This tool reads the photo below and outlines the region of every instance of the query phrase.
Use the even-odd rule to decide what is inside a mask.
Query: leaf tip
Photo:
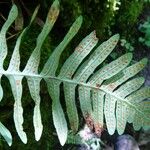
[[[10,11],[10,14],[11,12],[14,16],[15,19],[18,15],[18,9],[16,5],[14,3]]]
[[[13,145],[11,144],[13,143],[8,143],[9,146]]]
[[[109,40],[113,43],[114,46],[118,43],[120,36],[119,34],[117,34],[113,35]]]
[[[42,133],[43,129],[43,125],[41,128],[36,128],[35,133],[35,140],[38,141],[40,140]]]
[[[57,0],[55,0],[51,6],[48,13],[48,21],[50,21],[55,22],[59,14],[59,1]]]
[[[111,135],[113,135],[115,131],[116,130],[110,129],[108,129],[108,133]]]
[[[20,134],[19,132],[18,134],[21,140],[24,144],[27,144],[27,137],[25,132],[24,131]]]
[[[90,33],[90,37],[94,39],[96,41],[98,41],[98,38],[96,36],[96,30],[95,30]]]
[[[122,135],[124,133],[124,129],[120,128],[119,127],[117,131],[119,135]]]
[[[146,58],[142,58],[144,59],[141,59],[139,63],[141,67],[142,68],[143,68],[147,65],[148,61],[148,59]]]
[[[8,145],[11,146],[12,146],[12,136],[11,139],[10,138],[8,142],[7,140]]]
[[[59,0],[55,0],[52,5],[52,7],[60,8],[59,7],[60,5]]]
[[[77,33],[81,26],[83,21],[83,17],[80,15],[75,21],[72,25],[69,31],[69,32],[74,33],[73,35]]]
[[[40,4],[38,4],[36,8],[38,10],[40,8]]]
[[[118,34],[113,35],[115,36],[112,36],[119,40],[120,36],[121,35],[117,33]]]
[[[127,53],[127,57],[129,61],[130,60],[131,61],[133,57],[133,54],[131,53]]]
[[[145,78],[143,77],[139,77],[139,82],[140,80],[143,84],[145,82]]]
[[[143,58],[142,61],[146,66],[148,62],[148,58]]]
[[[83,16],[81,14],[77,19],[77,21],[81,24],[83,21]]]
[[[18,9],[16,5],[17,4],[13,4],[12,9],[12,11],[17,11],[18,13]]]
[[[76,27],[77,29],[81,27],[79,26],[81,26],[83,21],[83,17],[81,15],[76,19],[77,20],[73,23],[78,26]]]
[[[23,139],[22,138],[22,142],[25,144],[27,144],[27,138]]]
[[[66,137],[62,136],[64,137],[60,138],[59,139],[61,146],[64,146],[67,140],[67,135]],[[58,135],[58,137],[59,137],[59,136]]]

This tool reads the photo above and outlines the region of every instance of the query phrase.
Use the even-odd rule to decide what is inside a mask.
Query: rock
[[[127,135],[123,135],[119,136],[118,137],[115,144],[115,150],[139,150],[138,144],[137,143],[133,137],[129,135],[125,134]]]

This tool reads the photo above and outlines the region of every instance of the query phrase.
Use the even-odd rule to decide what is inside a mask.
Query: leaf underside
[[[12,136],[9,130],[0,122],[0,135],[2,135],[10,147],[12,144]]]
[[[80,106],[83,116],[87,125],[92,129],[94,129],[97,135],[101,135],[104,123],[106,123],[108,132],[112,135],[116,129],[120,135],[124,132],[127,122],[132,123],[135,130],[139,130],[141,127],[146,128],[150,126],[150,101],[144,100],[150,97],[150,87],[143,87],[144,79],[143,77],[132,78],[144,68],[147,63],[147,59],[145,58],[136,63],[131,65],[132,55],[131,53],[127,53],[98,69],[97,68],[101,65],[114,49],[119,39],[119,35],[117,34],[113,36],[108,40],[97,46],[98,40],[95,31],[92,32],[81,41],[72,54],[66,61],[56,77],[56,73],[61,55],[64,49],[77,33],[82,23],[82,18],[81,16],[77,18],[60,44],[55,49],[45,64],[42,71],[39,74],[38,69],[40,61],[41,47],[53,26],[59,14],[59,4],[58,0],[55,0],[50,9],[44,26],[41,32],[37,38],[36,45],[23,71],[19,71],[20,65],[20,56],[19,51],[22,38],[25,34],[36,16],[39,7],[37,7],[32,17],[30,24],[22,32],[18,38],[12,55],[8,69],[4,71],[3,64],[7,54],[6,34],[8,29],[15,20],[18,13],[17,8],[14,4],[7,19],[0,32],[0,44],[1,48],[0,55],[0,78],[3,74],[9,79],[15,101],[14,106],[14,119],[16,130],[21,140],[25,143],[27,143],[27,138],[26,134],[23,130],[23,110],[21,102],[22,94],[22,80],[25,76],[27,80],[31,96],[35,103],[33,121],[35,132],[35,138],[37,141],[41,138],[43,127],[41,119],[40,104],[41,99],[40,94],[40,83],[43,78],[47,84],[48,91],[52,100],[52,112],[54,125],[61,145],[64,145],[67,139],[68,131],[70,128],[74,132],[78,132],[79,120],[78,111],[76,105],[76,96],[75,91],[78,91]],[[69,123],[67,123],[63,109],[60,102],[60,86],[63,82],[63,86],[64,96]],[[0,101],[3,96],[3,91],[0,84]]]

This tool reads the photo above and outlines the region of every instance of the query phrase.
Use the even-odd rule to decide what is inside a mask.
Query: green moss
[[[137,23],[139,15],[140,15],[143,9],[144,4],[143,0],[138,1],[134,0],[122,0],[121,2],[121,6],[117,15],[116,16],[116,20],[115,25],[116,27],[122,35],[126,35],[124,36],[131,35],[134,31],[134,25]]]

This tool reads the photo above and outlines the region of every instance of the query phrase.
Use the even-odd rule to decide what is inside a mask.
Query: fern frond
[[[4,75],[8,78],[11,85],[13,95],[15,100],[14,107],[14,121],[17,132],[21,140],[25,143],[27,143],[27,138],[26,134],[23,130],[23,110],[21,102],[22,94],[22,80],[25,76],[27,80],[31,96],[35,103],[33,121],[35,132],[35,139],[38,141],[42,135],[43,127],[41,119],[40,105],[41,99],[40,94],[40,83],[43,78],[47,85],[48,91],[52,100],[52,112],[54,125],[61,145],[64,145],[67,139],[69,129],[73,130],[73,132],[78,132],[79,122],[78,112],[76,106],[76,96],[75,92],[77,88],[79,98],[80,106],[82,113],[87,125],[91,128],[95,130],[96,134],[101,135],[104,123],[104,116],[109,134],[113,134],[117,130],[119,134],[123,134],[127,122],[133,123],[133,127],[137,130],[141,128],[141,127],[146,128],[150,125],[150,121],[149,117],[150,113],[150,101],[143,101],[150,96],[150,87],[142,87],[144,81],[143,77],[139,77],[133,78],[136,74],[144,68],[147,63],[147,59],[145,58],[134,64],[130,65],[132,58],[132,54],[130,53],[125,54],[99,69],[97,69],[110,54],[115,47],[119,39],[119,35],[117,34],[113,36],[108,40],[96,47],[98,40],[95,31],[92,32],[81,41],[73,53],[66,61],[60,70],[58,76],[56,76],[56,71],[58,67],[61,55],[67,45],[77,33],[82,23],[82,18],[81,16],[77,18],[60,44],[55,49],[45,64],[42,71],[39,74],[38,69],[40,61],[41,47],[53,26],[59,14],[59,4],[58,0],[55,0],[50,9],[45,23],[43,28],[37,39],[35,48],[30,57],[22,73],[19,69],[20,67],[20,56],[19,51],[22,38],[32,23],[37,13],[38,8],[35,10],[30,23],[22,32],[18,38],[12,55],[8,69],[4,70],[3,66],[4,60],[7,55],[6,32],[17,16],[17,9],[15,5],[12,7],[7,20],[0,32],[0,44],[1,48],[0,57],[0,76]],[[64,112],[60,102],[60,86],[63,82],[63,87],[64,95],[69,123],[69,127],[66,120]],[[0,98],[3,98],[3,91],[0,83]]]
[[[12,136],[9,130],[0,122],[0,135],[2,135],[10,147],[12,144]]]

